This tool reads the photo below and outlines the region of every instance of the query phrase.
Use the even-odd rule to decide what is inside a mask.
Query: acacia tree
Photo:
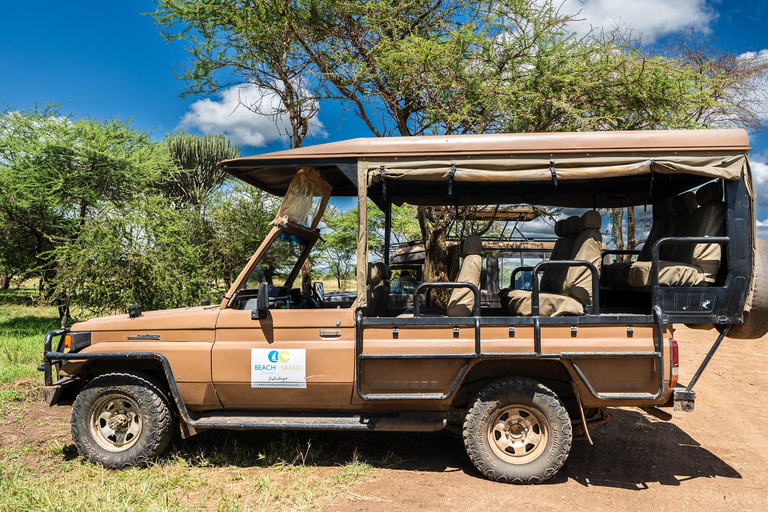
[[[288,117],[290,127],[284,131],[291,147],[301,147],[319,107],[312,91],[314,82],[308,70],[311,61],[298,45],[285,14],[285,3],[281,0],[156,0],[157,8],[153,16],[166,40],[185,40],[191,57],[189,64],[182,67],[177,76],[186,81],[187,87],[184,95],[204,95],[214,93],[232,86],[253,85],[265,93],[274,95],[280,99],[280,107],[274,111],[271,104],[263,105],[262,99],[240,103],[256,114],[270,117],[277,124],[282,117]]]
[[[98,215],[107,206],[121,208],[127,205],[151,183],[155,183],[163,170],[171,166],[166,154],[144,133],[119,120],[74,119],[62,116],[56,108],[36,108],[26,111],[12,111],[6,108],[0,115],[0,211],[7,228],[26,240],[20,247],[27,252],[25,259],[35,261],[27,275],[39,277],[40,297],[55,301],[64,317],[68,309],[68,296],[64,290],[54,291],[51,282],[59,270],[58,249],[78,239],[88,221]]]

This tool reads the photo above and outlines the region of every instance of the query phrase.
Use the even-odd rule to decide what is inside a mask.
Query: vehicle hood
[[[128,314],[100,317],[76,323],[71,327],[71,331],[113,331],[182,330],[214,329],[220,306],[215,306],[202,306],[164,310],[143,312],[141,316],[136,318],[130,318]]]

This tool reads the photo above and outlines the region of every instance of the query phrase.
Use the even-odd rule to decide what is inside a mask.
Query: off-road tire
[[[533,484],[540,483],[554,476],[563,465],[570,451],[572,443],[572,426],[568,413],[560,400],[554,392],[542,384],[530,378],[518,377],[511,377],[496,380],[480,390],[473,402],[468,407],[463,429],[463,438],[466,450],[475,467],[487,478],[500,482],[520,484]],[[502,459],[494,450],[491,431],[491,423],[500,411],[505,410],[511,406],[519,407],[537,413],[549,432],[542,450],[534,459],[523,463],[511,463]]]
[[[756,239],[756,256],[754,278],[754,293],[750,312],[744,312],[744,322],[740,324],[733,324],[726,337],[737,339],[759,339],[768,333],[768,242],[761,239]],[[724,326],[718,326],[718,330],[722,332]]]
[[[101,375],[91,380],[78,395],[74,403],[71,416],[71,429],[72,437],[79,453],[91,462],[113,469],[142,465],[160,455],[168,445],[173,433],[173,416],[169,398],[159,383],[147,374],[137,372],[133,373],[113,373]],[[124,397],[133,404],[140,421],[140,431],[130,445],[121,451],[111,451],[99,445],[105,441],[94,438],[100,434],[92,432],[91,423],[95,408],[101,402],[113,397]]]

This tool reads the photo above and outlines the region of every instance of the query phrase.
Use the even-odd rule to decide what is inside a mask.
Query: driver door
[[[252,311],[227,308],[220,312],[216,328],[216,339],[212,351],[212,378],[220,400],[225,409],[254,409],[261,410],[346,408],[350,405],[354,370],[354,317],[352,309],[270,309],[265,319],[252,319]]]

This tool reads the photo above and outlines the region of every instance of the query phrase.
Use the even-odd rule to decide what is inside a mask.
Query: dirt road
[[[575,442],[565,466],[554,479],[542,485],[521,487],[495,483],[482,478],[470,463],[459,440],[446,436],[432,444],[429,438],[423,438],[426,446],[397,468],[375,470],[373,480],[353,486],[354,495],[340,496],[333,501],[334,510],[429,511],[466,510],[521,510],[528,506],[535,510],[671,510],[768,510],[768,339],[747,341],[725,340],[698,384],[696,410],[692,413],[672,412],[668,420],[658,418],[637,409],[612,409],[613,420],[593,433],[594,447],[583,441]],[[715,331],[700,331],[681,328],[674,333],[680,344],[681,364],[681,383],[687,383],[715,337]]]
[[[553,480],[539,486],[515,486],[491,482],[481,477],[465,454],[460,438],[450,432],[413,435],[379,433],[359,434],[319,433],[297,433],[299,444],[311,438],[313,445],[338,452],[318,464],[336,468],[354,454],[375,454],[365,477],[321,503],[326,510],[427,511],[520,510],[530,506],[535,510],[672,510],[768,510],[768,342],[768,338],[754,341],[726,340],[698,384],[696,410],[692,413],[673,412],[670,408],[655,416],[637,409],[612,409],[613,421],[593,431],[594,447],[583,441],[576,441],[565,466]],[[0,447],[53,440],[71,444],[68,432],[69,407],[50,409],[36,402],[26,410],[22,430],[12,418],[0,425]],[[681,382],[686,384],[713,341],[716,332],[677,329],[681,356]],[[226,444],[215,433],[205,433],[190,440],[175,442],[185,448]],[[236,470],[226,462],[217,468],[202,469],[209,475],[225,479]],[[237,433],[233,447],[257,436],[276,436],[280,433]],[[66,459],[76,457],[72,449]]]

